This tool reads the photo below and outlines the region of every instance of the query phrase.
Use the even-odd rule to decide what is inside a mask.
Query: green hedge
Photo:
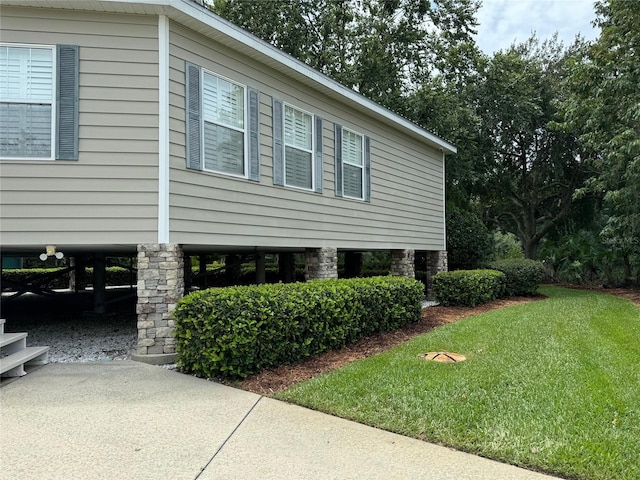
[[[436,299],[442,306],[475,306],[498,298],[502,296],[504,291],[506,279],[505,275],[501,272],[494,270],[458,270],[450,272],[442,272],[433,276],[433,287]]]
[[[507,260],[496,261],[489,264],[489,268],[502,272],[506,278],[506,285],[505,294],[508,296],[525,295],[534,295],[545,275],[545,271],[544,266],[541,262],[529,259],[505,259]]]
[[[406,323],[419,321],[421,313],[422,284],[412,279],[393,277],[373,277],[367,278],[316,281],[301,283],[216,288],[192,293],[180,300],[174,313],[177,340],[178,364],[183,371],[202,377],[219,377],[242,378],[270,367],[291,363],[322,352],[340,348],[374,332],[392,330]]]
[[[36,268],[32,269],[19,269],[3,270],[2,275],[3,285],[6,280],[17,283],[23,283],[28,279],[34,277],[31,283],[36,283],[43,277],[58,271],[64,270],[64,268]],[[107,267],[105,281],[108,286],[113,286],[130,285],[131,279],[131,272],[127,269],[120,267]],[[41,285],[43,288],[58,289],[65,289],[69,287],[69,275],[66,274],[49,279]],[[92,284],[92,278],[93,268],[89,267],[85,269],[85,275],[84,280],[78,283],[82,288],[88,284]],[[134,273],[133,280],[133,285],[136,285],[137,280]]]

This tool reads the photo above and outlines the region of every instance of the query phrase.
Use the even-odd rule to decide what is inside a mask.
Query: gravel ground
[[[4,298],[11,294],[2,294],[2,318],[6,319],[5,332],[28,332],[27,346],[49,346],[49,361],[58,363],[118,360],[129,359],[137,344],[137,330],[134,297],[128,299],[123,295],[135,293],[128,290],[107,290],[107,298],[110,302],[107,315],[101,316],[93,314],[93,299],[92,292],[75,293],[63,291],[47,297],[25,294],[14,300]]]
[[[49,321],[29,322],[21,322],[13,326],[7,321],[6,331],[24,331],[28,333],[27,346],[50,346],[49,355],[49,362],[57,363],[120,360],[129,359],[131,351],[135,349],[137,338],[137,333],[135,317],[127,316],[120,316],[109,318],[87,318]]]
[[[50,346],[49,358],[50,362],[80,362],[102,360],[120,360],[129,359],[131,351],[135,349],[137,338],[137,330],[133,322],[96,322],[92,325],[88,325],[84,328],[76,322],[70,321],[59,324],[53,329],[46,325],[38,329],[29,332],[29,337],[34,345],[41,344]]]

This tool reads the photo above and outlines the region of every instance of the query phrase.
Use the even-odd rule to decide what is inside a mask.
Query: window
[[[273,185],[287,186],[301,188],[318,193],[323,193],[323,133],[323,119],[292,106],[285,104],[280,100],[273,98]]]
[[[363,137],[360,135],[343,128],[342,145],[343,177],[343,196],[359,199],[363,199],[363,178],[364,174],[363,153]]]
[[[78,47],[71,45],[43,46],[29,45],[0,44],[0,157],[14,159],[51,159],[74,160],[78,159]]]
[[[53,140],[55,136],[54,71],[54,47],[32,47],[1,45],[0,50],[0,123],[0,156],[4,157],[52,159],[54,155],[53,148]]]
[[[370,163],[370,138],[335,124],[335,145],[336,159],[335,178],[336,196],[345,197],[370,202],[371,198]]]
[[[244,176],[245,172],[245,89],[241,86],[206,72],[203,75],[203,96],[204,144],[204,169],[218,172]]]
[[[284,127],[285,177],[285,185],[309,189],[313,189],[313,126],[312,115],[297,109],[288,105],[284,105]]]
[[[207,71],[198,66],[186,63],[187,137],[187,168],[209,171],[243,177],[247,177],[252,180],[259,181],[258,105],[258,92]]]

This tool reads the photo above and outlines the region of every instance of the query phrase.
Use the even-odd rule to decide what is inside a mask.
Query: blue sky
[[[557,31],[560,40],[566,45],[572,43],[575,35],[579,33],[587,40],[592,40],[596,38],[599,32],[590,24],[595,18],[595,14],[592,0],[482,0],[482,6],[479,11],[477,17],[480,23],[476,39],[479,46],[485,53],[491,54],[495,51],[508,48],[513,42],[520,43],[529,38],[530,34],[534,31],[541,40],[549,38]]]

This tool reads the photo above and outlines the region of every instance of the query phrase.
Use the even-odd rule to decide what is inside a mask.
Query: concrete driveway
[[[0,480],[147,479],[187,480],[250,479],[392,479],[469,480],[473,479],[540,480],[550,477],[394,434],[155,366],[129,361],[49,364],[0,388]]]

